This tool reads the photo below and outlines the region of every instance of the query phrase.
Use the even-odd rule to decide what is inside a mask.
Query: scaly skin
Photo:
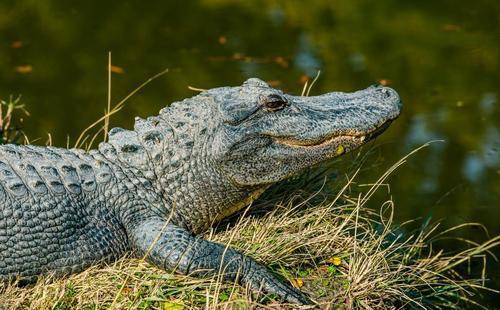
[[[137,118],[133,130],[114,128],[109,133],[109,142],[100,144],[98,149],[88,152],[50,147],[0,145],[0,282],[17,278],[27,282],[49,273],[61,276],[81,271],[98,262],[115,260],[130,251],[140,257],[146,256],[149,261],[159,267],[185,274],[209,276],[224,270],[225,279],[278,295],[286,302],[303,304],[311,302],[301,292],[282,282],[253,259],[223,245],[210,242],[197,236],[216,222],[244,207],[271,185],[313,165],[354,149],[381,132],[400,112],[401,105],[398,95],[392,89],[373,86],[365,90],[352,93],[336,92],[314,97],[288,96],[258,79],[249,79],[242,86],[211,89],[162,110],[159,115],[143,119]]]

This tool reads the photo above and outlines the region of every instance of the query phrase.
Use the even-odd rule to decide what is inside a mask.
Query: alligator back
[[[18,274],[25,279],[32,279],[37,275],[52,272],[59,275],[80,271],[99,260],[114,258],[127,250],[127,238],[124,230],[113,210],[108,209],[106,201],[113,198],[105,196],[112,191],[104,191],[103,187],[111,185],[113,176],[110,168],[105,162],[97,160],[84,151],[47,147],[3,145],[0,149],[0,281],[9,279]]]

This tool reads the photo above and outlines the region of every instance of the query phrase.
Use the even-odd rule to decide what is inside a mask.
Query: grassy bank
[[[355,180],[360,168],[352,168],[348,178],[331,181],[329,175],[311,172],[273,187],[249,208],[206,233],[205,238],[236,248],[260,261],[288,281],[305,292],[323,308],[371,308],[375,309],[398,308],[452,308],[461,309],[467,306],[481,307],[482,294],[493,291],[487,288],[486,259],[497,259],[489,250],[500,245],[500,235],[481,244],[465,241],[463,250],[450,253],[435,246],[436,241],[453,235],[454,231],[476,225],[466,224],[440,232],[437,224],[393,223],[393,216],[399,207],[391,200],[388,179],[417,149],[385,171],[373,184],[359,184]],[[139,259],[124,258],[110,265],[100,265],[64,279],[41,278],[35,286],[22,287],[0,283],[0,309],[163,309],[218,308],[282,308],[274,297],[250,292],[247,288],[229,283],[220,283],[219,277],[200,279],[177,275],[158,269]],[[0,101],[0,136],[3,142],[29,143],[29,139],[19,129],[19,120],[27,113],[18,98]],[[74,145],[87,149],[92,147],[108,129],[110,116],[119,111],[127,100],[154,79],[164,74],[165,70],[147,80],[114,106],[108,101],[106,114],[83,131]],[[478,266],[482,273],[468,273],[469,266]],[[383,203],[373,197],[376,193],[386,197]],[[49,134],[46,144],[51,144],[52,140]],[[360,166],[359,161],[351,167]],[[338,186],[334,191],[331,184]]]
[[[407,224],[400,225],[393,223],[394,202],[389,199],[381,205],[374,205],[372,197],[380,188],[387,189],[386,178],[407,159],[403,159],[384,173],[373,185],[360,187],[353,182],[356,173],[334,197],[321,190],[312,193],[303,187],[321,189],[322,178],[309,175],[275,187],[244,214],[221,224],[206,234],[206,238],[237,248],[267,265],[295,286],[306,292],[321,306],[350,309],[357,308],[462,308],[467,305],[480,306],[482,294],[485,290],[485,274],[474,279],[460,271],[462,266],[482,260],[488,250],[500,244],[500,238],[496,237],[482,244],[469,245],[461,252],[449,253],[433,248],[433,242],[449,232],[437,232],[436,225],[429,225],[410,232],[405,228]],[[111,265],[93,267],[85,272],[61,280],[41,279],[35,286],[24,288],[4,285],[1,289],[0,308],[17,309],[23,308],[42,309],[99,309],[112,307],[116,309],[168,309],[253,307],[274,308],[282,306],[271,296],[259,296],[238,285],[219,282],[217,278],[199,279],[176,275],[153,267],[142,260],[125,258]]]

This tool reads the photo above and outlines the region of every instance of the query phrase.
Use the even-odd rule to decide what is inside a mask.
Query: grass
[[[435,242],[454,231],[473,224],[467,224],[437,233],[438,224],[421,226],[414,231],[412,223],[395,224],[393,220],[395,206],[389,195],[383,204],[377,205],[374,194],[389,186],[386,182],[389,176],[406,161],[416,150],[386,170],[372,185],[358,185],[355,181],[358,170],[354,171],[338,190],[332,193],[324,183],[324,174],[308,174],[277,185],[266,192],[264,196],[241,214],[225,221],[205,234],[205,238],[236,248],[260,261],[284,279],[305,292],[323,308],[353,309],[358,308],[378,309],[393,308],[452,308],[461,309],[466,306],[480,307],[482,294],[491,290],[486,287],[486,271],[477,276],[463,272],[464,266],[485,264],[485,258],[496,259],[490,250],[500,245],[500,235],[481,244],[467,242],[462,251],[448,253],[436,247]],[[230,283],[221,283],[217,277],[202,279],[179,275],[153,267],[142,260],[125,257],[110,265],[99,265],[63,279],[42,278],[34,285],[28,287],[0,284],[0,309],[124,309],[257,308],[284,308],[274,296],[257,295],[246,288]],[[148,80],[112,108],[110,95],[105,115],[82,132],[75,144],[88,149],[101,133],[108,128],[110,116],[120,110],[125,101],[164,71]],[[10,124],[14,105],[19,107],[19,99],[2,102],[2,107],[10,107],[1,114],[2,133],[11,132],[3,141],[16,137],[11,130],[4,130],[6,124]],[[314,82],[308,87],[304,86],[305,95],[309,92]],[[90,131],[96,128],[97,132],[91,135]]]
[[[30,116],[24,105],[20,102],[21,96],[15,97],[15,99],[12,95],[6,100],[0,99],[0,144],[8,143],[12,143],[19,142],[22,138],[26,143],[27,139],[17,123],[22,123],[23,119],[22,115],[26,116]],[[20,112],[21,115],[16,115],[16,112]]]
[[[484,285],[484,277],[474,278],[459,272],[460,266],[475,261],[482,262],[483,254],[500,244],[500,236],[455,253],[446,253],[433,247],[435,240],[450,232],[436,233],[436,225],[427,225],[415,231],[403,233],[407,224],[399,225],[393,223],[394,202],[389,199],[379,206],[370,206],[372,196],[381,188],[386,188],[386,180],[393,171],[405,162],[405,157],[388,170],[370,187],[359,187],[354,184],[355,174],[347,180],[336,196],[331,196],[321,190],[313,194],[302,186],[307,183],[311,188],[321,184],[322,177],[308,175],[289,181],[274,188],[242,216],[226,221],[205,234],[205,238],[232,246],[261,261],[286,280],[307,293],[321,306],[347,309],[362,308],[462,308],[467,305],[479,306],[482,291],[488,290]],[[0,308],[17,309],[99,309],[104,308],[131,309],[245,308],[249,307],[278,308],[283,306],[272,296],[257,296],[245,288],[229,283],[220,283],[217,278],[199,279],[174,274],[156,268],[139,259],[124,258],[111,265],[95,266],[82,273],[63,279],[44,278],[32,287],[2,286],[1,291]]]

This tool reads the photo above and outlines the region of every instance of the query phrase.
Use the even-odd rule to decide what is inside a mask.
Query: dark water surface
[[[145,116],[155,114],[166,104],[195,94],[187,85],[203,88],[239,84],[248,77],[259,77],[288,92],[299,93],[307,76],[314,77],[319,69],[322,73],[312,92],[316,94],[333,90],[354,91],[380,80],[399,90],[405,104],[402,117],[369,148],[374,148],[369,157],[369,169],[364,170],[358,182],[371,183],[393,163],[413,149],[430,140],[444,140],[428,147],[410,159],[391,179],[391,193],[396,205],[396,217],[400,221],[416,218],[443,220],[443,228],[466,222],[482,222],[493,236],[500,233],[500,155],[499,63],[500,45],[500,2],[484,0],[468,1],[402,1],[390,0],[368,1],[242,1],[220,0],[190,1],[83,1],[78,5],[65,1],[16,1],[0,2],[0,98],[20,94],[32,116],[25,121],[24,130],[30,138],[41,138],[35,143],[44,144],[50,131],[55,145],[66,145],[67,134],[73,143],[82,129],[101,116],[106,105],[107,81],[107,52],[112,51],[115,68],[113,76],[113,102],[117,101],[150,76],[166,68],[171,70],[128,102],[124,110],[112,118],[112,126],[131,126],[134,115]],[[479,229],[468,231],[465,236],[484,241],[485,235]]]

